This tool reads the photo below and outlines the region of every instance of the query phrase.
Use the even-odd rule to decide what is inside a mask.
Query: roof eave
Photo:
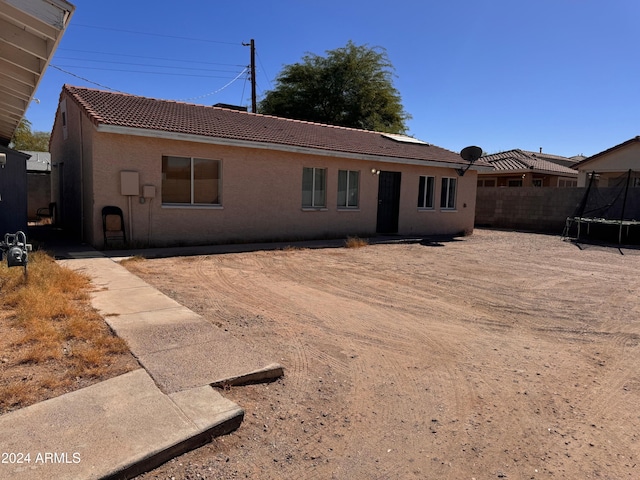
[[[458,163],[442,161],[423,160],[397,157],[327,150],[318,148],[304,147],[274,143],[225,138],[165,131],[105,124],[96,124],[96,130],[100,133],[106,133],[137,136],[201,143],[259,149],[272,150],[323,156],[380,162],[451,168],[459,168],[466,165],[463,163]],[[487,167],[477,166],[472,166],[470,170],[479,170]]]
[[[626,141],[609,148],[593,155],[575,164],[573,168],[577,169],[584,166],[601,157],[614,151],[625,147],[636,142],[640,141],[640,136],[636,136]]]

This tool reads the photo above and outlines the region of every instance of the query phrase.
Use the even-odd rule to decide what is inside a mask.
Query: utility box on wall
[[[121,171],[121,195],[128,196],[139,196],[139,172],[133,171]]]
[[[144,185],[143,188],[143,197],[146,198],[155,198],[156,194],[156,189],[154,185]]]

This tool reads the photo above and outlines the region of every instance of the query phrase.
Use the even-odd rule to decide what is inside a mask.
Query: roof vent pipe
[[[539,153],[542,153],[542,147],[539,148]]]

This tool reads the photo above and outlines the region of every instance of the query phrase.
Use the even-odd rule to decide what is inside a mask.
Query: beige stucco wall
[[[83,226],[83,239],[100,249],[103,245],[101,209],[107,205],[115,205],[123,210],[129,240],[133,246],[155,246],[302,239],[374,234],[376,230],[379,176],[371,173],[371,168],[402,173],[398,233],[420,235],[471,233],[474,221],[477,173],[471,169],[461,178],[453,169],[417,166],[240,147],[222,146],[183,141],[98,132],[83,114],[79,117],[74,103],[69,100],[67,104],[67,140],[63,139],[62,128],[55,127],[52,143],[53,163],[65,159],[65,174],[74,179],[81,177],[83,187],[73,186],[73,195],[67,195],[64,206],[69,208],[67,220]],[[222,169],[222,206],[162,206],[162,159],[163,155],[202,158],[220,160]],[[319,210],[302,209],[302,167],[327,168],[327,208]],[[359,208],[352,210],[338,209],[337,204],[338,169],[360,171]],[[140,191],[144,185],[155,185],[156,197],[142,201],[140,196],[127,197],[120,194],[120,171],[138,171]],[[435,175],[435,208],[430,211],[417,209],[419,175]],[[457,208],[451,212],[439,209],[441,177],[457,177]],[[70,201],[82,203],[82,207],[67,205]],[[76,170],[71,177],[70,167]]]
[[[59,106],[55,119],[50,142],[50,147],[52,167],[51,172],[51,200],[56,203],[56,220],[59,225],[82,241],[87,241],[89,237],[86,232],[90,231],[92,223],[92,152],[92,144],[95,128],[86,116],[82,114],[73,101],[67,100],[65,110],[66,127],[63,126],[62,117],[63,109]]]
[[[634,142],[626,146],[611,151],[579,167],[578,186],[581,187],[588,185],[588,174],[594,171],[600,174],[599,181],[599,186],[604,187],[609,186],[609,179],[617,177],[621,174],[629,170],[640,171],[640,143]]]
[[[128,227],[130,207],[133,234],[127,232],[134,244],[147,245],[187,244],[332,237],[352,234],[365,235],[375,233],[377,217],[378,175],[371,175],[371,168],[402,172],[399,223],[399,234],[446,234],[472,230],[475,205],[475,171],[459,178],[452,169],[412,166],[245,148],[209,145],[187,142],[110,134],[96,134],[94,138],[94,184],[101,186],[94,191],[92,244],[100,246],[102,241],[101,208],[106,205],[116,205],[123,209]],[[181,206],[162,206],[162,183],[161,160],[163,154],[220,160],[222,167],[222,205],[218,207]],[[327,168],[327,208],[318,210],[302,209],[302,167]],[[354,210],[337,208],[337,186],[338,170],[355,170],[360,172],[359,208]],[[140,197],[127,197],[120,195],[120,174],[122,170],[139,172],[140,192],[144,185],[155,185],[157,197],[140,204]],[[433,211],[418,210],[417,205],[419,175],[436,175],[436,207]],[[458,178],[457,210],[441,211],[439,207],[440,180],[444,175]]]

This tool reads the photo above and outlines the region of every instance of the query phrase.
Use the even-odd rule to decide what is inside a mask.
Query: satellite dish
[[[481,148],[477,146],[468,146],[461,151],[460,156],[465,160],[471,163],[473,163],[481,157],[483,152]]]
[[[473,163],[481,157],[483,152],[481,148],[477,146],[468,146],[461,151],[460,156],[466,161],[470,163],[464,168],[457,169],[457,171],[460,176],[464,176],[465,172],[470,168]]]

